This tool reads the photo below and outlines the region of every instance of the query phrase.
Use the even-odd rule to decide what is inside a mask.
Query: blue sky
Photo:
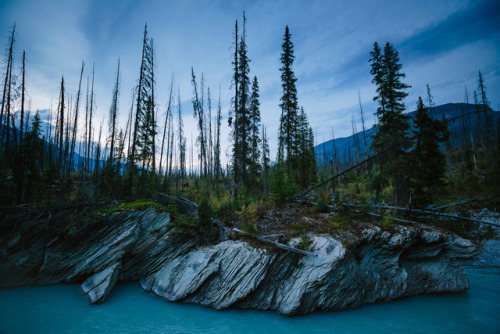
[[[85,76],[90,75],[93,61],[96,69],[96,86],[97,119],[100,123],[109,110],[117,60],[121,59],[120,125],[124,126],[131,102],[131,92],[138,79],[143,28],[146,21],[150,36],[154,38],[157,58],[157,89],[160,115],[164,114],[171,77],[180,88],[188,146],[191,132],[196,137],[194,122],[192,116],[190,70],[192,65],[199,77],[202,71],[216,101],[220,86],[223,112],[227,116],[231,95],[231,46],[235,19],[240,20],[245,9],[247,18],[247,39],[251,76],[257,75],[260,84],[262,121],[267,126],[273,157],[276,149],[280,110],[278,106],[281,92],[279,61],[285,25],[289,25],[295,47],[295,66],[299,103],[306,111],[319,143],[330,139],[332,126],[337,137],[350,135],[352,114],[359,121],[358,89],[360,93],[367,125],[373,124],[376,105],[372,100],[375,90],[371,83],[369,55],[375,41],[384,44],[389,40],[399,51],[407,83],[411,85],[406,103],[408,109],[413,111],[418,97],[426,95],[426,84],[430,85],[436,104],[463,101],[465,84],[471,95],[476,86],[478,70],[484,74],[492,107],[498,110],[500,86],[500,2],[494,1],[295,1],[75,1],[1,0],[0,5],[0,45],[5,48],[12,24],[17,23],[16,60],[20,66],[22,49],[27,51],[28,95],[31,99],[31,109],[45,109],[57,103],[61,75],[64,75],[68,91],[76,96],[81,60],[86,62]],[[228,147],[228,129],[224,121],[222,135],[224,150]]]

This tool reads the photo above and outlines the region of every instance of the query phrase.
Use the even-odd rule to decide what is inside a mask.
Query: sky
[[[360,130],[359,97],[364,111],[367,128],[375,122],[373,114],[377,107],[372,99],[376,90],[371,81],[369,55],[375,41],[382,45],[391,42],[399,52],[406,83],[412,86],[405,101],[408,111],[414,110],[419,96],[426,97],[426,84],[430,85],[435,105],[464,102],[466,86],[472,102],[472,91],[477,88],[478,71],[484,75],[488,97],[494,110],[500,109],[500,1],[435,0],[401,1],[330,1],[326,0],[226,1],[131,1],[0,0],[0,47],[6,50],[12,26],[16,24],[15,65],[19,74],[22,51],[26,50],[27,90],[31,110],[56,108],[62,75],[65,79],[66,88],[75,101],[82,59],[85,63],[83,88],[95,65],[96,124],[103,123],[105,132],[118,59],[121,63],[119,110],[119,125],[124,128],[130,108],[132,91],[138,81],[142,48],[142,37],[146,22],[149,36],[154,39],[157,67],[157,93],[159,124],[162,128],[172,78],[179,89],[188,147],[197,134],[193,117],[191,74],[192,66],[198,78],[203,74],[215,107],[220,91],[223,116],[222,135],[223,161],[228,161],[229,131],[226,121],[232,95],[231,78],[232,47],[235,19],[241,24],[244,10],[246,14],[247,43],[251,77],[257,76],[260,86],[262,123],[266,126],[271,148],[271,157],[275,158],[280,114],[279,101],[281,95],[280,56],[285,26],[289,26],[295,53],[294,69],[297,80],[299,105],[304,107],[318,144],[332,138],[332,128],[337,138],[351,135],[353,114]],[[2,76],[5,70],[5,52],[2,52]]]

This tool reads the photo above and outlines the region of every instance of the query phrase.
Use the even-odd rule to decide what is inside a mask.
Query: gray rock
[[[100,272],[93,275],[83,282],[81,286],[82,291],[87,295],[89,299],[92,304],[100,304],[104,302],[110,292],[117,282],[119,273],[121,269],[121,263],[117,263]]]
[[[500,240],[486,240],[480,248],[480,253],[478,257],[468,263],[475,266],[491,266],[500,267]]]
[[[233,307],[278,311],[286,315],[302,314],[320,310],[337,310],[356,307],[363,304],[428,293],[463,291],[470,285],[460,263],[477,255],[477,249],[471,242],[439,229],[397,225],[390,232],[370,225],[355,234],[340,239],[327,235],[309,235],[311,244],[308,250],[314,256],[305,256],[261,244],[256,241],[228,240],[214,245],[198,247],[193,239],[174,237],[170,231],[170,215],[149,209],[144,211],[115,213],[108,218],[83,221],[66,229],[37,221],[0,226],[6,232],[0,235],[0,287],[34,284],[52,284],[62,282],[83,282],[82,289],[93,303],[103,302],[118,280],[138,280],[144,289],[170,301],[195,303],[218,309]],[[295,245],[299,240],[291,240],[289,246]]]

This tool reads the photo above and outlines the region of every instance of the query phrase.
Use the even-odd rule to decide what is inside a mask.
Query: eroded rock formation
[[[476,256],[477,250],[472,243],[453,234],[437,229],[406,226],[396,226],[389,232],[371,224],[349,240],[324,235],[310,235],[311,243],[309,250],[315,255],[306,256],[271,247],[264,247],[255,241],[230,240],[207,246],[197,246],[194,240],[176,237],[171,232],[170,215],[149,209],[144,211],[114,213],[108,218],[83,220],[63,228],[39,221],[2,222],[0,239],[0,287],[67,282],[83,282],[82,289],[92,303],[102,303],[118,280],[138,280],[144,289],[170,301],[192,302],[217,309],[236,307],[278,311],[287,315],[307,313],[319,310],[337,310],[356,307],[362,304],[427,293],[463,291],[468,288],[468,281],[460,261]]]

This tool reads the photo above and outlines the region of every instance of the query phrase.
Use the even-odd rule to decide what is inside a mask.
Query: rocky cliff
[[[118,281],[137,280],[144,289],[170,301],[180,301],[200,304],[217,309],[232,307],[273,310],[289,315],[313,312],[317,310],[337,310],[356,307],[362,304],[427,293],[463,291],[468,288],[468,280],[460,263],[476,254],[476,248],[471,242],[438,229],[396,226],[389,232],[371,224],[348,239],[322,235],[310,235],[311,244],[309,248],[312,255],[303,255],[289,252],[250,240],[227,240],[214,245],[198,246],[193,239],[180,238],[171,233],[169,214],[149,210],[115,213],[107,217],[70,221],[65,224],[51,224],[50,217],[41,216],[28,220],[4,220],[0,226],[0,287],[68,282],[82,283],[81,289],[93,303],[102,303]],[[290,240],[290,246],[298,240]]]

